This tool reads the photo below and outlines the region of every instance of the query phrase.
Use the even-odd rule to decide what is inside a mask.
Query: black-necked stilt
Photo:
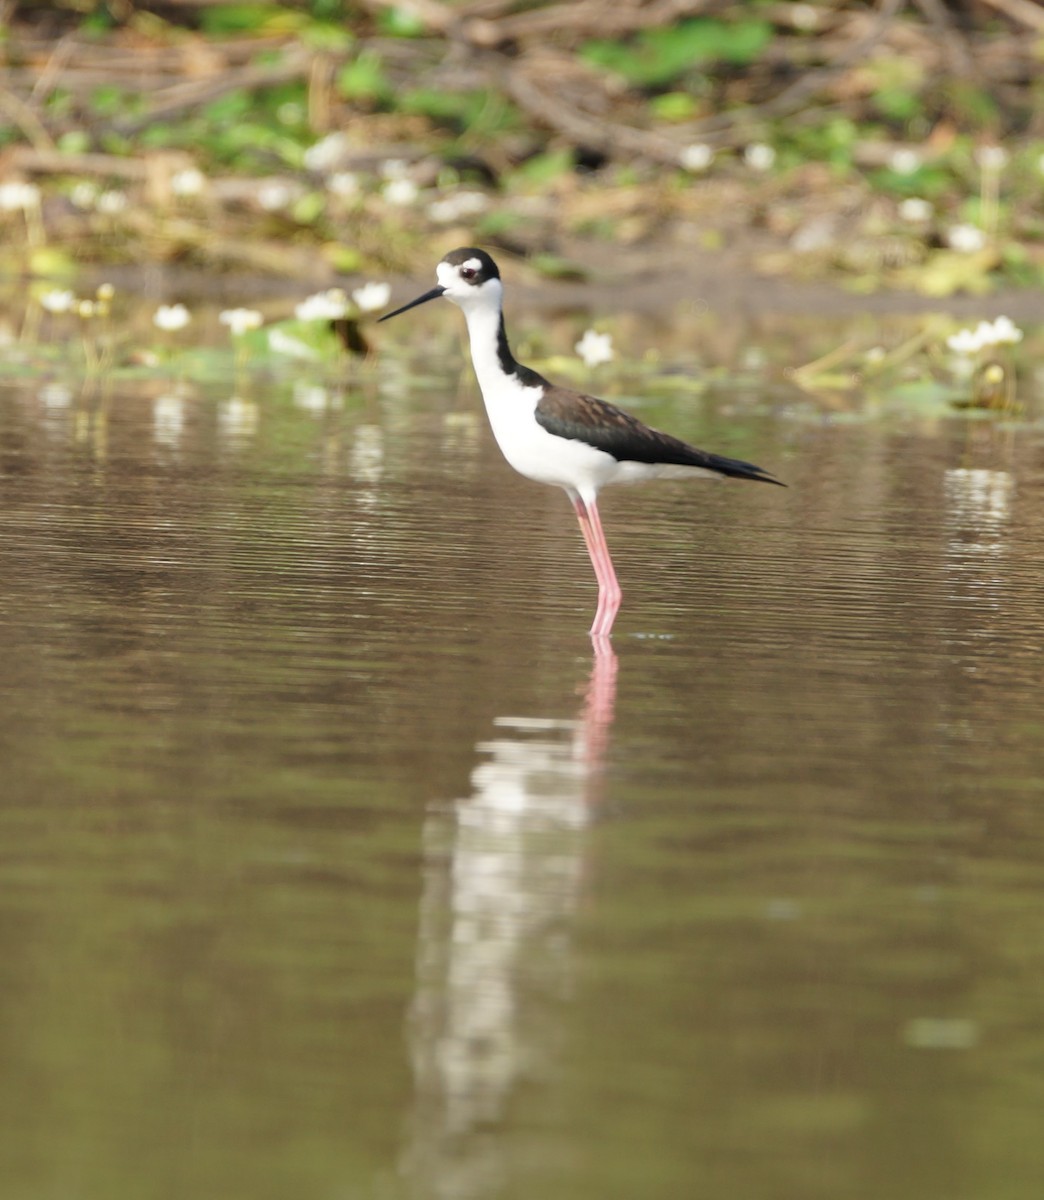
[[[508,462],[525,477],[564,488],[573,503],[599,586],[599,599],[591,634],[602,638],[611,630],[622,596],[598,515],[597,494],[608,483],[641,481],[654,478],[733,477],[780,484],[771,474],[753,464],[709,453],[649,427],[627,413],[598,398],[554,384],[514,359],[507,339],[502,312],[503,289],[497,265],[487,253],[475,248],[461,248],[448,253],[435,269],[439,285],[380,319],[384,321],[435,298],[446,297],[462,309],[467,322],[473,364],[494,435]]]

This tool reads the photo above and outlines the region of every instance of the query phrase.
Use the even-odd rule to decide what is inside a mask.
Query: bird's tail
[[[724,476],[763,482],[782,486],[786,486],[783,482],[774,477],[771,473],[751,463],[713,454],[707,454],[706,468],[714,471]]]

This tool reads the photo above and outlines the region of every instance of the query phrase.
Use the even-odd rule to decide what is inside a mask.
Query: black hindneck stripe
[[[503,314],[500,315],[497,350],[499,363],[504,373],[509,375],[516,373],[518,365],[512,353],[508,342]]]

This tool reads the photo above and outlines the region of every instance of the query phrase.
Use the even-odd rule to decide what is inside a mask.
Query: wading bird
[[[604,400],[555,384],[515,360],[507,338],[502,310],[503,288],[497,264],[486,252],[475,248],[461,248],[448,253],[436,267],[437,286],[380,319],[385,320],[442,296],[461,308],[467,321],[472,361],[494,435],[508,463],[528,479],[564,488],[573,503],[599,586],[599,598],[591,634],[595,638],[609,635],[623,597],[601,526],[597,505],[598,491],[608,484],[660,478],[731,477],[780,484],[771,474],[752,464],[700,450],[672,436],[653,429]]]

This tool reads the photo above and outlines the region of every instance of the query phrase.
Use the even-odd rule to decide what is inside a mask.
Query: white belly
[[[610,454],[576,440],[563,439],[548,432],[535,419],[535,408],[542,395],[541,389],[524,387],[502,376],[495,389],[483,388],[483,398],[495,438],[509,464],[521,474],[535,481],[589,494],[612,481],[621,466]]]

